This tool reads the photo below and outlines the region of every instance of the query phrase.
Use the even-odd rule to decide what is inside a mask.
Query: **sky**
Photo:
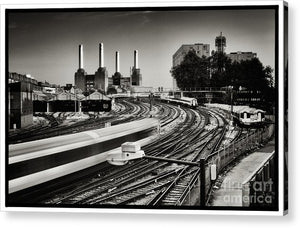
[[[120,51],[120,72],[125,77],[129,76],[130,69],[133,65],[133,50],[139,50],[139,65],[143,79],[143,86],[148,86],[172,88],[172,80],[170,72],[172,66],[172,56],[181,45],[199,43],[210,44],[210,51],[215,50],[214,41],[221,31],[227,40],[226,53],[241,51],[254,51],[264,66],[270,65],[274,69],[275,61],[275,11],[271,9],[256,9],[254,10],[195,10],[165,11],[131,11],[47,12],[10,12],[8,19],[8,50],[9,72],[16,72],[22,74],[29,74],[39,81],[47,81],[51,83],[63,85],[70,83],[74,84],[74,75],[78,68],[78,45],[83,44],[84,60],[84,69],[89,74],[94,74],[99,66],[99,43],[104,43],[104,64],[108,71],[109,78],[115,73],[115,52]]]

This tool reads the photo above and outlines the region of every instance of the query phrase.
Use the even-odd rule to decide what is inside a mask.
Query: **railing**
[[[217,175],[229,164],[234,160],[241,155],[251,151],[256,148],[260,145],[268,141],[273,135],[274,129],[274,125],[272,124],[262,129],[257,129],[255,132],[249,133],[240,139],[236,141],[234,141],[228,145],[226,145],[221,149],[213,153],[206,158],[206,181],[205,179],[206,186],[205,190],[207,195],[211,187],[212,183],[210,176],[210,166],[215,163]]]
[[[185,201],[187,201],[187,197],[191,194],[191,191],[201,192],[200,188],[203,182],[205,185],[205,194],[200,194],[200,201],[207,203],[207,197],[209,193],[214,182],[211,179],[211,165],[216,164],[216,174],[218,175],[226,166],[232,162],[241,155],[251,151],[257,148],[262,144],[268,141],[273,137],[274,131],[274,126],[275,125],[271,124],[263,129],[257,129],[256,131],[249,133],[238,140],[226,145],[221,149],[209,155],[205,160],[205,176],[199,179],[195,178],[191,183],[190,181],[189,191],[184,194],[183,195],[178,203],[181,204]],[[205,195],[204,200],[201,196]],[[205,206],[204,203],[200,206]]]
[[[216,164],[216,159],[217,161],[220,157],[229,156],[228,161],[230,162],[232,158],[237,157],[243,153],[247,152],[248,151],[269,140],[269,139],[273,134],[274,128],[271,124],[270,126],[266,127],[263,129],[258,129],[254,132],[250,133],[248,133],[244,136],[236,141],[224,146],[224,148],[217,151],[209,155],[206,159],[207,163],[211,163]],[[222,164],[225,164],[218,167],[221,169],[229,163],[226,162]]]
[[[181,90],[183,91],[226,91],[229,89],[218,87],[192,87],[190,88],[185,88]]]
[[[208,92],[206,91],[218,92],[222,92],[231,91],[227,88],[223,87],[185,87],[187,88],[179,89],[180,88],[173,90],[175,89],[169,88],[163,88],[163,91],[161,91],[157,88],[154,88],[153,91],[156,92],[190,92],[198,92],[203,91]]]

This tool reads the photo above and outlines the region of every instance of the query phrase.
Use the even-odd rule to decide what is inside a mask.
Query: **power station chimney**
[[[104,67],[104,53],[103,55],[104,50],[103,43],[100,43],[99,46],[99,67],[102,68]]]
[[[138,64],[138,50],[134,50],[134,65],[132,70],[131,79],[131,85],[134,86],[141,86],[141,79],[142,81],[140,70]]]
[[[83,69],[83,46],[81,43],[79,46],[79,69]]]
[[[137,69],[138,69],[138,50],[134,50],[134,68]]]
[[[116,72],[119,72],[119,53],[117,50],[116,55]]]

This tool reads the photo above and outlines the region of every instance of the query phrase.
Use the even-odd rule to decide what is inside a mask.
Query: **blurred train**
[[[185,97],[177,98],[172,97],[174,96],[169,96],[167,97],[161,97],[161,101],[174,104],[181,105],[186,106],[184,107],[194,108],[198,107],[198,103],[196,98]]]
[[[98,129],[85,131],[77,133],[47,138],[39,140],[16,144],[9,145],[8,169],[7,176],[9,181],[8,186],[9,194],[23,190],[50,181],[55,181],[54,179],[75,173],[84,170],[99,164],[105,162],[109,152],[119,151],[122,144],[126,142],[141,142],[141,145],[145,145],[155,139],[159,122],[154,118],[146,118],[144,119]]]

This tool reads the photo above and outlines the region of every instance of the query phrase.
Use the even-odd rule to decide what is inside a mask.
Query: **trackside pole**
[[[206,196],[205,198],[206,193],[205,188],[205,160],[206,159],[202,158],[200,160],[200,206],[204,207],[205,206],[206,198],[205,200]]]

